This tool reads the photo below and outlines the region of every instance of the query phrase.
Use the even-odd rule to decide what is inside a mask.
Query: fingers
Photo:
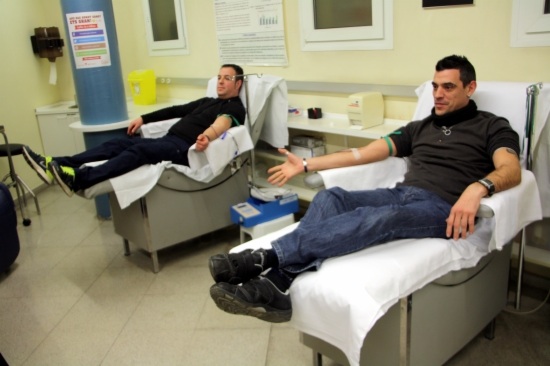
[[[475,229],[475,216],[469,215],[462,215],[460,216],[452,213],[447,220],[447,226],[446,233],[447,237],[451,237],[455,240],[461,239],[466,239],[469,235],[473,233]]]
[[[446,235],[449,239],[453,234],[453,230],[454,218],[455,214],[451,212],[450,216],[448,217],[446,221],[447,221]]]
[[[271,184],[275,184],[279,186],[281,186],[285,184],[288,180],[288,178],[280,171],[277,172],[268,177],[268,182]]]

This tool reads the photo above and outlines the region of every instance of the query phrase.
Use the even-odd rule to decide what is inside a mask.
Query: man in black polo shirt
[[[216,139],[231,127],[243,124],[245,119],[245,109],[239,97],[239,92],[243,82],[243,69],[237,65],[229,64],[222,66],[218,75],[217,90],[218,98],[202,98],[184,105],[168,107],[139,117],[130,122],[127,132],[132,137],[143,124],[175,118],[181,118],[170,129],[164,137],[157,139],[141,138],[137,137],[114,139],[74,156],[58,157],[42,156],[34,152],[28,147],[24,147],[24,157],[29,164],[38,174],[40,178],[49,184],[54,178],[67,195],[71,196],[74,191],[83,190],[105,180],[119,176],[146,164],[154,164],[164,161],[170,161],[175,164],[188,165],[187,155],[189,147],[196,143],[196,151],[204,151],[212,140]],[[104,164],[93,167],[82,167],[84,163],[107,160]]]

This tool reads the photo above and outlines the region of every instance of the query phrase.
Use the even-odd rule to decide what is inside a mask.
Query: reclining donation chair
[[[510,242],[524,226],[541,218],[540,199],[535,179],[530,171],[522,169],[522,182],[519,186],[483,199],[484,210],[480,211],[475,233],[466,240],[422,239],[407,239],[376,246],[348,255],[326,260],[318,271],[302,273],[293,283],[290,290],[293,307],[291,325],[300,330],[302,343],[313,349],[314,363],[320,366],[322,354],[341,364],[362,365],[441,365],[485,328],[490,339],[493,335],[494,319],[506,305],[511,246]],[[401,179],[407,168],[406,161],[398,158],[391,158],[378,163],[319,172],[326,187],[338,185],[350,190],[392,186]],[[526,90],[529,84],[515,83],[479,82],[474,98],[479,108],[506,117],[525,142],[524,126],[526,119]],[[432,85],[428,82],[417,89],[419,100],[414,119],[420,119],[428,115],[433,106]],[[296,228],[295,224],[278,231],[238,246],[231,251],[262,247],[269,248],[272,240]],[[536,123],[546,123],[548,111],[545,115],[536,115]],[[525,150],[521,161],[525,165]]]
[[[214,141],[206,151],[213,149],[214,144],[232,143],[233,153],[240,156],[219,157],[220,160],[226,159],[231,162],[218,172],[204,176],[203,169],[185,175],[185,167],[172,165],[167,162],[160,163],[155,166],[145,166],[131,173],[131,178],[123,176],[110,180],[109,190],[115,190],[110,196],[110,202],[115,231],[124,241],[125,254],[129,255],[129,242],[151,254],[154,273],[159,271],[157,251],[216,230],[232,225],[230,217],[230,207],[249,198],[248,171],[245,163],[249,153],[242,154],[245,150],[236,135],[243,132],[243,127],[233,127],[227,133],[225,140],[221,138]],[[285,146],[288,142],[288,134],[286,124],[288,109],[286,84],[282,78],[268,75],[245,75],[245,81],[240,96],[247,110],[246,135],[251,144],[249,150],[260,138],[275,146]],[[128,184],[140,180],[154,170],[152,181],[146,183],[147,187],[145,193],[136,200],[127,201]],[[159,136],[166,132],[170,124],[162,122],[141,126],[147,136]],[[216,97],[216,77],[209,81],[207,96]],[[155,130],[160,126],[166,127],[163,133]],[[214,157],[210,165],[217,163],[218,157]],[[105,192],[96,189],[92,195]],[[201,160],[204,153],[195,153]]]

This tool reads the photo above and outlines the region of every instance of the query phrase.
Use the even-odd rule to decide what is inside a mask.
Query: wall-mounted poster
[[[273,66],[288,66],[284,30],[283,7],[282,0],[215,0],[214,4],[220,63],[234,63],[244,65]]]
[[[423,0],[422,2],[422,6],[425,7],[438,7],[447,6],[466,5],[472,5],[474,4],[474,0]]]
[[[111,66],[111,62],[109,50],[109,46],[103,11],[97,11],[95,12],[86,12],[66,14],[71,46],[73,51],[76,69]]]

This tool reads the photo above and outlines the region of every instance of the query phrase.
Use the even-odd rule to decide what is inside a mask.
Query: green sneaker
[[[23,146],[23,155],[25,160],[31,168],[35,170],[40,179],[47,184],[53,184],[53,176],[49,170],[49,165],[52,160],[52,156],[43,156],[31,150],[29,146]]]
[[[60,166],[57,162],[52,160],[49,164],[49,169],[53,176],[55,180],[65,193],[70,197],[73,195],[74,189],[75,172],[74,168],[64,166]]]

